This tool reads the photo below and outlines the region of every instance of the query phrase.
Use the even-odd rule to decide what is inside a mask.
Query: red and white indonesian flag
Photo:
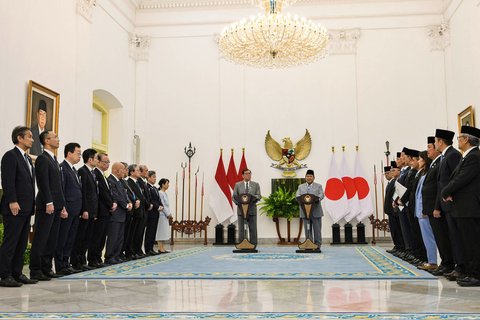
[[[354,218],[361,213],[361,208],[359,200],[357,191],[352,173],[347,163],[345,152],[343,152],[341,165],[342,181],[345,187],[348,201],[349,212],[344,218],[348,223]]]
[[[216,171],[214,180],[212,182],[211,191],[209,197],[209,204],[213,211],[217,219],[220,223],[230,218],[233,214],[232,200],[231,197],[232,195],[225,170],[222,155],[221,151]]]
[[[348,214],[348,204],[347,193],[336,164],[335,157],[334,153],[332,153],[331,163],[325,189],[325,208],[327,212],[331,217],[334,223],[336,223]]]
[[[372,198],[371,194],[371,190],[366,178],[363,168],[361,164],[359,153],[357,151],[355,162],[355,167],[354,171],[355,179],[354,177],[355,186],[357,190],[358,197],[360,205],[361,211],[355,218],[360,222],[371,215],[374,211]]]
[[[234,160],[233,148],[232,150],[227,172],[227,180],[230,187],[233,191],[235,185],[238,180],[237,172]]]

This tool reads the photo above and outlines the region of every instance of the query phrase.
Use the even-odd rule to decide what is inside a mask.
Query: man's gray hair
[[[480,139],[474,136],[469,134],[464,133],[461,135],[463,135],[467,138],[467,142],[472,146],[474,147],[478,147],[480,144]]]

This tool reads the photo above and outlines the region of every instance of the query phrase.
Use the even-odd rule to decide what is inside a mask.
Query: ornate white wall
[[[193,163],[205,173],[207,194],[217,163],[219,148],[224,147],[224,162],[228,163],[231,147],[235,148],[235,158],[239,164],[242,147],[246,147],[247,161],[253,172],[253,179],[260,182],[264,196],[270,193],[270,178],[281,176],[271,167],[262,142],[268,129],[277,140],[288,135],[295,141],[302,137],[305,129],[309,129],[313,138],[313,151],[305,162],[316,171],[317,181],[325,183],[331,147],[346,145],[351,168],[353,164],[353,147],[358,144],[371,182],[373,165],[380,167],[386,140],[390,140],[392,153],[405,145],[422,149],[427,136],[437,127],[457,128],[456,114],[469,105],[480,106],[480,41],[474,32],[480,30],[480,7],[476,1],[452,0],[446,9],[441,2],[432,0],[374,3],[306,5],[292,6],[291,11],[316,20],[332,30],[353,29],[360,31],[358,39],[344,54],[334,54],[311,65],[285,70],[260,70],[234,65],[220,58],[214,39],[223,26],[239,18],[258,13],[256,8],[247,6],[187,9],[135,9],[135,1],[86,0],[70,1],[51,0],[47,1],[1,1],[0,6],[0,38],[3,42],[0,52],[0,136],[0,153],[11,147],[10,134],[13,126],[25,123],[27,83],[32,79],[60,93],[60,135],[62,144],[73,141],[89,147],[92,131],[91,110],[93,90],[106,90],[119,102],[111,112],[110,137],[110,153],[113,160],[134,161],[133,134],[140,135],[140,160],[158,171],[158,175],[173,180],[181,162],[186,160],[182,150],[190,141],[198,148]],[[430,28],[444,23],[449,26],[449,43],[439,50],[437,40],[432,46]],[[276,238],[273,222],[262,216],[259,220],[260,237]],[[324,218],[324,236],[330,236],[330,219]],[[209,206],[205,205],[205,214],[212,216]],[[174,187],[169,192],[173,203]]]

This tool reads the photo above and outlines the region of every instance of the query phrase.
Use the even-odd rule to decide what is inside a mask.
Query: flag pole
[[[194,198],[194,219],[195,225],[197,222],[197,194],[198,188],[197,175],[199,171],[199,166],[197,170],[195,173],[195,177]],[[194,232],[194,238],[196,238],[196,232]]]
[[[375,224],[374,224],[375,226],[378,220],[378,198],[377,183],[376,166],[375,164],[374,166],[374,179],[375,197]],[[377,237],[379,236],[378,233],[378,229],[377,232]]]
[[[176,173],[175,190],[175,221],[178,222],[178,170]],[[175,229],[175,237],[177,236],[177,232]],[[172,233],[172,238],[173,236],[173,231]]]
[[[383,208],[384,208],[385,199],[385,195],[384,178],[384,172],[383,159],[381,162],[381,167],[380,169],[382,173],[381,176],[381,181],[382,199],[382,207],[381,205],[382,211],[382,223],[385,219],[385,212]],[[381,229],[383,229],[384,237],[386,236],[386,232],[384,228]]]

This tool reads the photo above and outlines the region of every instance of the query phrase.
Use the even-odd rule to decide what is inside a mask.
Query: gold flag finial
[[[335,147],[333,146],[331,148],[333,154],[335,151]]]
[[[231,152],[233,155],[234,151],[234,148],[231,148]]]
[[[245,147],[243,147],[242,150],[242,152],[245,152]]]
[[[345,146],[342,146],[342,151],[345,152]]]
[[[357,144],[356,149],[356,151],[359,151],[359,146]]]
[[[220,148],[220,152],[222,155],[223,151],[223,148]]]

